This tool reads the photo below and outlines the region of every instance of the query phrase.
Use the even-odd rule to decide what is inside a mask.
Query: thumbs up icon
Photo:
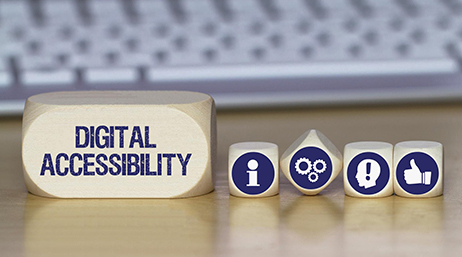
[[[429,171],[421,172],[419,168],[416,164],[414,159],[410,159],[410,164],[411,168],[409,169],[404,170],[404,178],[407,184],[411,185],[414,184],[421,184],[430,185],[431,181],[431,171]]]

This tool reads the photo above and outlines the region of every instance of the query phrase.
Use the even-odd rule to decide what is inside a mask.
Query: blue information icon
[[[260,153],[254,152],[250,152],[242,155],[236,160],[232,168],[232,172],[231,176],[234,183],[239,190],[245,194],[254,195],[260,194],[268,190],[268,189],[273,183],[275,179],[275,169],[270,159],[266,156]]]
[[[403,157],[399,162],[396,169],[396,178],[400,187],[408,193],[417,195],[424,194],[428,192],[433,189],[437,182],[439,177],[439,171],[438,166],[435,160],[429,155],[425,153],[421,152],[412,152]]]
[[[301,187],[305,189],[316,189],[321,187],[327,183],[331,176],[332,172],[332,162],[330,158],[326,152],[319,148],[315,147],[306,147],[297,151],[293,156],[290,162],[290,174],[293,180]]]
[[[388,183],[390,179],[390,168],[388,164],[384,158],[377,153],[369,152],[364,152],[354,157],[350,162],[347,168],[347,176],[348,182],[354,190],[361,194],[368,195],[376,194],[384,189]]]

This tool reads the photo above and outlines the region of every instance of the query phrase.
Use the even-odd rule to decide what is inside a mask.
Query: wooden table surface
[[[321,108],[223,112],[218,112],[218,161],[216,189],[213,193],[200,197],[172,200],[160,199],[67,200],[42,198],[27,193],[23,181],[21,162],[21,118],[0,118],[0,256],[166,256],[190,255],[203,256],[211,255],[230,256],[283,256],[287,255],[316,256],[462,256],[462,104],[443,105]],[[227,176],[227,153],[230,144],[242,141],[269,141],[279,145],[281,154],[299,135],[311,128],[320,129],[342,152],[345,144],[352,141],[377,140],[393,143],[406,140],[434,140],[443,143],[445,154],[445,196],[426,199],[408,199],[395,196],[378,199],[360,199],[344,196],[343,179],[341,175],[318,196],[303,196],[281,175],[280,196],[257,199],[236,198],[229,195]]]

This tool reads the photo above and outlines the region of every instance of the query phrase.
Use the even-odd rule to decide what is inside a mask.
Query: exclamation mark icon
[[[367,176],[365,177],[368,182],[370,180],[370,176],[369,176],[371,172],[371,164],[369,161],[366,165],[366,172]]]

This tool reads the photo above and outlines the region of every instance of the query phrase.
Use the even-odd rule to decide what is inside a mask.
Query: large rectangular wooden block
[[[42,196],[64,198],[174,198],[195,196],[213,191],[212,165],[216,149],[216,126],[214,101],[210,96],[200,93],[176,91],[87,91],[85,92],[59,92],[42,94],[30,97],[26,103],[23,120],[23,134],[22,151],[24,175],[27,188],[31,193]]]

